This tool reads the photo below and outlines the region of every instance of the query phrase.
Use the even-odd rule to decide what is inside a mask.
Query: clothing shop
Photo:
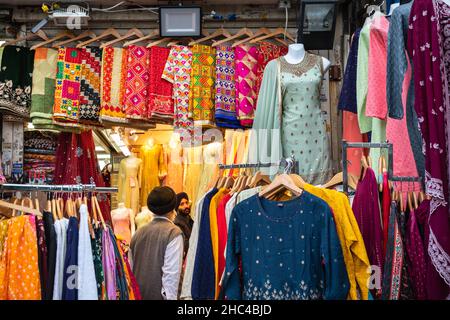
[[[188,5],[157,1],[67,1],[46,3],[36,0],[26,0],[0,5],[0,249],[0,300],[450,300],[450,0],[313,0],[193,1]]]

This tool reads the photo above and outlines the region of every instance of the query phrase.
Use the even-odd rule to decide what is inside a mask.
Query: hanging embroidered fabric
[[[148,118],[156,121],[159,123],[173,124],[174,114],[174,105],[172,96],[173,84],[162,79],[162,76],[166,62],[170,52],[170,49],[161,47],[155,47],[150,47],[150,77],[148,91],[149,91],[148,104]]]
[[[179,133],[182,142],[190,145],[191,138],[193,134],[193,122],[189,115],[189,100],[191,77],[192,56],[192,52],[190,48],[186,46],[173,46],[169,54],[162,76],[163,79],[173,84],[173,88],[172,95],[174,103],[174,131]]]
[[[0,72],[0,110],[12,120],[22,121],[29,118],[30,114],[31,100],[31,92],[32,76],[34,60],[34,51],[27,48],[16,46],[6,46],[3,50]],[[5,116],[3,120],[8,120]]]
[[[100,48],[96,47],[88,47],[84,48],[81,48],[81,76],[80,99],[80,112],[79,119],[80,123],[95,125],[99,125],[100,99],[101,60],[102,52]]]
[[[255,84],[255,92],[257,98],[262,83],[262,79],[264,72],[264,70],[268,62],[282,56],[286,55],[289,49],[285,46],[281,46],[275,45],[269,42],[264,41],[259,44],[258,51],[259,51],[258,56],[258,67],[256,75]]]
[[[41,128],[43,129],[54,126],[52,121],[53,109],[53,104],[55,93],[55,85],[57,64],[58,50],[47,48],[37,48],[35,51],[35,56],[33,74],[32,83],[31,106],[30,115],[33,125],[37,128]]]
[[[124,110],[127,118],[132,119],[147,120],[148,88],[149,81],[150,77],[149,72],[150,52],[146,47],[130,45],[128,48],[128,55],[126,65],[126,74],[125,91],[123,99]]]
[[[200,45],[194,45],[192,48],[192,63],[189,108],[189,112],[192,116],[195,125],[207,127],[214,125],[214,95],[215,69],[216,49],[210,46]]]
[[[118,124],[126,123],[127,121],[122,105],[126,72],[125,67],[127,59],[127,49],[109,47],[103,48],[102,57],[101,84],[101,101],[100,120],[103,122],[120,123]]]
[[[253,123],[254,116],[254,112],[256,108],[257,97],[255,89],[256,89],[256,83],[258,68],[258,58],[259,52],[257,46],[244,45],[240,45],[235,48],[236,64],[236,106],[238,119],[239,119],[242,126],[251,127]]]
[[[242,128],[236,116],[236,99],[235,76],[235,51],[233,47],[227,46],[218,46],[216,49],[216,73],[215,96],[215,118],[217,126],[228,128]]]
[[[80,49],[74,48],[69,48],[61,47],[58,51],[57,72],[56,79],[55,96],[53,110],[53,118],[55,122],[62,122],[68,124],[76,125],[78,121],[79,113],[80,84],[81,76],[81,54]]]

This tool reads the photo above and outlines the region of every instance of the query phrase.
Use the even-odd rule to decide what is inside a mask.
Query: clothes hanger
[[[32,208],[7,202],[3,200],[0,200],[0,207],[5,208],[12,209],[13,211],[13,212],[12,216],[16,216],[15,215],[14,211],[21,211],[21,212],[31,214],[35,216],[42,216],[42,213],[37,209]],[[4,215],[8,215],[10,217],[7,213],[3,213]]]
[[[343,183],[343,172],[340,172],[335,175],[326,183],[321,187],[323,188],[330,188]]]
[[[120,38],[121,36],[118,31],[114,28],[109,28],[107,29],[99,35],[95,37],[80,43],[77,46],[76,44],[76,48],[79,48],[84,47],[90,44],[91,43],[96,42],[105,38],[109,37]]]
[[[261,28],[257,31],[259,32],[254,33],[253,35],[238,41],[233,43],[231,47],[235,47],[241,44],[247,43],[254,39],[264,35],[267,35],[271,33],[271,30],[270,30],[266,28]],[[282,39],[276,38],[274,39],[277,41],[279,40],[283,42],[281,43],[288,45]]]
[[[306,183],[302,177],[300,175],[296,174],[289,174],[289,176],[297,187],[303,189]]]
[[[159,36],[159,30],[154,30],[147,35],[130,41],[125,42],[123,45],[123,47],[127,47],[136,43],[142,42],[143,41],[154,38]]]
[[[39,43],[31,47],[31,50],[35,50],[36,49],[47,45],[61,39],[66,38],[74,38],[74,34],[69,31],[65,30],[61,32],[60,32],[54,37],[47,40]]]
[[[222,44],[230,41],[241,37],[245,35],[246,35],[249,37],[253,36],[253,32],[249,29],[245,27],[246,28],[243,28],[237,33],[236,34],[226,38],[218,41],[211,45],[214,47],[218,46]]]
[[[262,174],[262,172],[261,171],[257,171],[255,175],[252,177],[250,182],[249,183],[249,187],[252,188],[256,187],[260,183],[264,183],[265,185],[269,185],[271,182],[269,176]]]
[[[38,37],[45,41],[49,40],[48,39],[48,37],[46,33],[42,30],[39,30],[35,33],[29,33],[25,36],[20,37],[9,41],[3,44],[2,46],[14,45],[15,44],[18,42],[24,41],[31,40]]]
[[[275,178],[266,188],[259,192],[260,197],[270,198],[280,192],[286,189],[290,191],[298,197],[303,191],[296,185],[291,177],[287,174],[283,173],[275,177]]]
[[[97,211],[97,209],[95,205],[94,195],[92,195],[91,198],[91,206],[92,208],[93,218],[96,224],[97,227],[99,222]],[[86,201],[87,203],[87,200]]]
[[[250,41],[250,43],[254,43],[270,38],[274,38],[280,35],[282,35],[293,42],[295,42],[295,38],[288,32],[283,28],[277,28],[272,32],[268,34],[254,39]]]
[[[143,34],[139,29],[135,28],[132,28],[124,35],[120,37],[105,43],[100,46],[100,48],[104,48],[112,45],[134,36],[141,38],[145,36]]]
[[[217,30],[211,34],[207,36],[191,42],[190,41],[189,46],[194,46],[192,45],[198,44],[211,40],[220,36],[227,37],[225,38],[231,37],[231,35],[227,30],[222,27],[221,28]]]
[[[146,47],[146,48],[150,48],[154,46],[156,46],[167,41],[169,41],[169,42],[173,40],[172,38],[163,38],[159,39],[155,41],[150,42]]]
[[[75,37],[59,42],[55,43],[53,46],[53,48],[58,48],[58,47],[66,45],[72,42],[80,40],[88,37],[92,39],[93,38],[97,37],[97,35],[92,31],[88,30]]]
[[[94,194],[94,205],[95,205],[101,220],[102,225],[105,231],[106,229],[107,231],[107,227],[102,214],[98,201],[96,196]]]

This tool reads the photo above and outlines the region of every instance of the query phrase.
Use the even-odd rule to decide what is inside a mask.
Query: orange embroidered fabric
[[[0,262],[0,300],[41,300],[41,288],[38,265],[38,252],[35,220],[35,216],[22,216],[13,218],[8,221],[8,232]]]

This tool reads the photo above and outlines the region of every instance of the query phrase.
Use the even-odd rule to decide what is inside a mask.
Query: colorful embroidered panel
[[[189,104],[189,110],[192,115],[195,125],[202,126],[212,126],[214,121],[214,94],[215,72],[216,49],[210,46],[200,45],[194,45],[192,48],[192,59],[191,82],[190,88],[191,88]]]
[[[87,47],[85,48],[81,48],[81,58],[82,62],[80,96],[80,122],[90,124],[99,124],[100,98],[101,59],[102,51],[97,47]]]

